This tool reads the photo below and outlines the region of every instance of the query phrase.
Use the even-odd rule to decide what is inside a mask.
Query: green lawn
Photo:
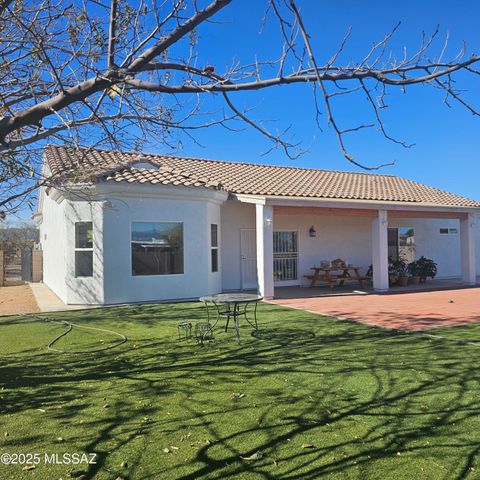
[[[128,336],[128,342],[118,348],[95,354],[65,355],[45,350],[47,343],[66,328],[25,317],[0,318],[0,453],[98,453],[97,465],[74,467],[85,472],[84,478],[107,479],[323,479],[446,479],[480,478],[480,469],[477,460],[480,449],[480,375],[478,346],[428,338],[415,334],[401,334],[265,304],[259,307],[260,332],[255,337],[247,326],[242,328],[242,345],[237,346],[233,332],[225,333],[218,329],[215,341],[201,348],[193,341],[178,341],[176,323],[181,320],[198,321],[206,316],[199,303],[169,305],[150,305],[64,313],[55,316],[85,325],[116,330]],[[23,471],[20,465],[0,466],[0,479],[68,479],[72,465],[43,465],[43,461],[32,471]],[[59,348],[87,350],[116,341],[111,335],[76,329],[57,344]],[[442,335],[473,341],[480,337],[480,325],[440,331]],[[252,461],[241,460],[259,451],[262,457]]]

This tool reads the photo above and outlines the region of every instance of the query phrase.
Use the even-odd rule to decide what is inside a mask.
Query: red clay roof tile
[[[135,182],[166,185],[170,184],[218,189],[222,189],[234,194],[251,194],[258,195],[384,201],[430,204],[440,206],[480,207],[479,202],[416,182],[392,175],[346,172],[220,161],[155,154],[141,154],[133,152],[117,152],[109,150],[75,149],[63,146],[48,145],[45,150],[46,159],[53,175],[62,175],[66,182]],[[131,165],[139,162],[140,157],[142,163],[148,161],[154,165],[158,165],[158,169],[135,168]]]

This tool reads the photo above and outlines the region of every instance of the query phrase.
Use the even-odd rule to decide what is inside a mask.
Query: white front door
[[[256,242],[256,233],[255,229],[240,229],[241,237],[240,241],[241,251],[241,282],[242,290],[257,289],[258,285],[257,275]]]

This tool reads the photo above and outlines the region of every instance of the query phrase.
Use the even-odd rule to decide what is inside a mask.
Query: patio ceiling
[[[293,206],[277,206],[273,207],[274,214],[290,215],[309,214],[316,215],[353,216],[368,217],[373,218],[378,216],[378,209],[348,208],[342,208],[315,206],[301,206],[297,207]],[[408,210],[387,210],[390,218],[426,218],[459,219],[465,219],[469,215],[465,212],[449,211],[431,211],[410,209]]]

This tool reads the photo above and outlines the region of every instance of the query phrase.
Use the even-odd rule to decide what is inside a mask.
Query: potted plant
[[[431,259],[422,256],[417,260],[418,266],[418,274],[420,277],[420,283],[424,283],[428,277],[432,278],[432,279],[436,276],[437,272],[437,264]]]
[[[408,282],[408,267],[406,262],[402,259],[394,260],[390,265],[391,273],[396,276],[398,285],[401,286],[407,286]]]
[[[420,280],[420,267],[418,263],[418,259],[417,261],[410,262],[407,267],[409,274],[410,272],[411,278],[410,276],[411,283],[416,285],[419,284]]]

